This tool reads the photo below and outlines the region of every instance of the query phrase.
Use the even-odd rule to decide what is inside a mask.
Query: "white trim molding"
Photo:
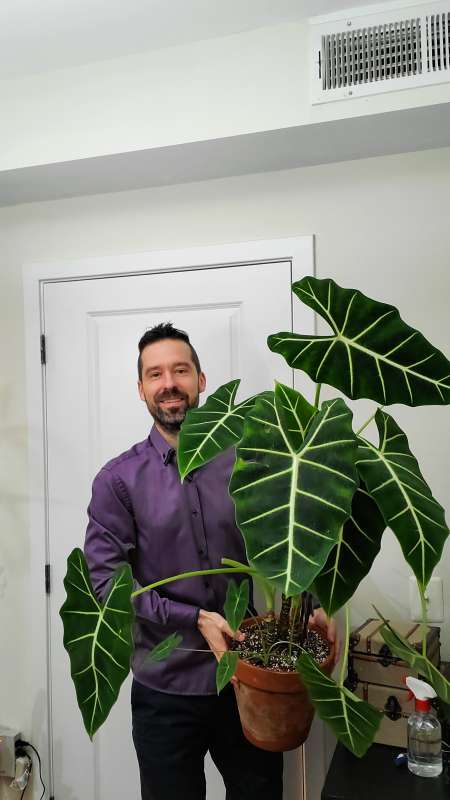
[[[52,595],[45,595],[44,572],[45,564],[49,563],[46,463],[46,412],[45,365],[41,365],[40,338],[45,332],[45,310],[43,304],[43,288],[47,282],[85,280],[180,270],[195,270],[283,260],[291,260],[293,280],[298,280],[306,273],[314,272],[314,236],[300,236],[290,238],[227,244],[178,250],[159,251],[58,262],[24,264],[23,272],[26,355],[26,392],[28,427],[30,545],[30,574],[29,581],[33,623],[30,627],[30,646],[29,661],[32,666],[31,693],[33,728],[29,733],[43,757],[44,779],[48,788],[48,796],[52,797],[52,755],[51,700],[49,681],[49,661],[51,657],[48,630],[49,613]],[[35,780],[34,798],[40,797],[40,787]],[[51,353],[51,341],[48,346]]]

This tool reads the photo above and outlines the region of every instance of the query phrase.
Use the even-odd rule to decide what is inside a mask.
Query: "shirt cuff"
[[[180,627],[181,628],[197,628],[200,609],[199,607],[175,601],[169,601],[169,621],[171,625]]]

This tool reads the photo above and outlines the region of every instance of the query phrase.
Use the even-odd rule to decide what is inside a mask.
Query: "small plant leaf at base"
[[[78,547],[69,555],[67,573],[64,581],[67,597],[60,611],[64,629],[64,646],[69,654],[72,678],[74,682],[78,703],[87,733],[91,738],[106,719],[117,698],[121,685],[128,675],[133,648],[132,629],[134,614],[131,597],[133,582],[130,565],[126,564],[115,572],[111,581],[109,592],[103,604],[98,601],[91,584],[87,563],[82,551]]]
[[[446,704],[450,703],[450,684],[439,670],[424,656],[415,649],[410,646],[406,640],[402,637],[384,620],[385,623],[381,629],[381,634],[386,644],[395,655],[404,661],[412,668],[418,671],[423,678],[432,686],[441,700]]]
[[[422,475],[417,461],[409,448],[407,437],[392,417],[379,409],[375,416],[380,442],[377,448],[360,436],[356,465],[358,471],[383,515],[386,525],[390,527],[400,543],[405,559],[413,571],[422,589],[426,587],[431,575],[441,556],[443,547],[449,532],[442,507],[434,498],[428,485]]]
[[[339,540],[331,552],[323,569],[315,579],[314,590],[327,614],[331,616],[351,598],[362,579],[367,575],[380,548],[382,536],[386,526],[376,503],[368,493],[364,484],[360,485],[353,498],[351,515],[341,529]]]
[[[249,603],[249,583],[248,579],[244,579],[240,584],[236,584],[233,578],[228,583],[226,598],[224,605],[224,609],[225,617],[233,632],[236,632],[244,619]]]
[[[182,641],[182,636],[181,636],[175,632],[170,635],[162,641],[157,644],[149,653],[145,660],[146,664],[156,663],[167,659],[175,649],[179,646]]]
[[[287,331],[268,336],[268,346],[272,351],[282,354],[290,366],[303,370],[317,383],[326,383],[340,390],[352,399],[370,398],[384,405],[400,403],[412,406],[450,403],[450,361],[420,333],[402,320],[396,308],[368,297],[357,290],[341,288],[332,279],[320,279],[308,276],[293,284],[293,291],[301,301],[309,306],[327,321],[332,329],[332,334],[327,336],[300,335]]]
[[[235,673],[238,660],[238,653],[234,651],[226,651],[222,656],[217,666],[216,675],[216,681],[217,693],[219,694],[222,689],[227,685]]]
[[[369,704],[361,700],[343,686],[339,686],[335,681],[325,675],[308,654],[302,653],[297,662],[297,669],[310,694],[311,700],[319,716],[331,729],[337,738],[348,749],[358,757],[362,757],[372,743],[382,718],[383,714]]]

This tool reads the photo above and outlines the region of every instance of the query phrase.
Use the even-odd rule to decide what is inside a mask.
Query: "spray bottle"
[[[436,698],[436,693],[432,687],[424,681],[411,677],[406,677],[406,684],[415,698],[415,710],[408,719],[408,767],[411,772],[422,777],[438,777],[442,771],[442,736],[440,723],[431,704],[431,699]]]

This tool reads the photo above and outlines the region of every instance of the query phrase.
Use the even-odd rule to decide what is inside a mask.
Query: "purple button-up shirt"
[[[109,581],[117,566],[127,561],[131,564],[136,588],[185,571],[220,568],[222,556],[246,563],[244,542],[235,522],[234,504],[228,492],[228,485],[235,458],[235,449],[228,450],[192,473],[181,484],[174,451],[154,426],[148,438],[106,464],[94,478],[85,545],[85,552],[94,588],[100,598],[104,596]],[[147,686],[167,693],[197,695],[214,694],[216,661],[211,653],[175,650],[167,660],[154,664],[145,661],[149,650],[175,630],[184,638],[179,647],[204,650],[209,647],[197,628],[199,608],[222,613],[229,577],[225,574],[184,579],[144,593],[134,599],[136,622],[134,634],[135,647],[132,665],[135,678]]]

